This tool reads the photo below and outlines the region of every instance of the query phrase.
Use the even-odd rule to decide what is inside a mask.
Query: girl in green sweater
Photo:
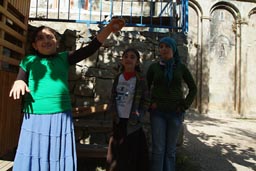
[[[32,46],[36,54],[29,54],[21,60],[19,72],[16,80],[10,92],[10,97],[17,99],[24,95],[24,100],[23,111],[24,115],[17,151],[15,157],[13,171],[76,171],[77,167],[76,150],[74,134],[74,130],[71,109],[71,101],[68,86],[68,75],[69,67],[90,56],[98,50],[102,44],[112,32],[118,32],[124,25],[124,21],[120,19],[113,19],[92,41],[90,44],[75,51],[71,52],[66,51],[58,53],[57,48],[58,43],[56,37],[56,31],[51,28],[43,26],[37,28],[32,36]]]

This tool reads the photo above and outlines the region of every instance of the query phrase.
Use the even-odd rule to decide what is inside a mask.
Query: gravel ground
[[[193,113],[188,113],[185,119],[185,129],[184,131],[185,135],[183,148],[189,156],[189,160],[191,160],[194,162],[199,163],[201,171],[256,171],[256,119],[243,119],[219,118],[201,115]]]

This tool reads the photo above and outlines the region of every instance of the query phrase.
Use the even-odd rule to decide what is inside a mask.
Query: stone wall
[[[150,64],[158,59],[159,56],[158,51],[158,43],[161,38],[165,36],[171,36],[176,39],[180,56],[185,63],[187,61],[188,53],[187,40],[185,35],[181,33],[174,33],[176,34],[166,33],[140,32],[135,31],[121,31],[115,34],[111,34],[96,53],[90,57],[70,67],[69,78],[69,88],[73,107],[90,106],[109,103],[113,79],[119,70],[120,64],[119,64],[121,56],[124,50],[129,47],[135,47],[140,53],[141,57],[140,66],[145,75]],[[53,28],[59,32],[59,51],[67,50],[71,51],[87,45],[96,34],[97,34],[98,30],[84,29],[84,25],[80,24],[72,24],[72,26],[66,23],[62,23],[60,24],[55,24]],[[145,120],[144,128],[147,138],[148,143],[151,144],[151,134],[149,120],[149,115],[146,115]],[[50,22],[30,22],[30,34],[37,27],[43,24],[44,25],[52,27],[54,25]],[[101,113],[91,116],[94,119],[98,119],[111,120],[111,116],[104,114],[104,118]],[[97,139],[97,143],[104,143],[105,138],[99,138],[99,135],[89,134],[93,137]],[[182,133],[179,139],[179,144],[182,144]],[[79,131],[76,131],[76,135],[79,136]],[[29,53],[29,45],[26,53]],[[64,28],[68,28],[70,29],[62,30]],[[83,140],[89,137],[85,136]],[[90,143],[94,142],[92,139]]]
[[[172,34],[168,33],[138,32],[139,31],[121,31],[115,34],[111,34],[101,47],[95,54],[71,67],[70,68],[69,80],[70,92],[72,99],[72,103],[73,107],[86,106],[90,106],[100,104],[109,103],[110,95],[114,76],[118,73],[120,65],[120,58],[124,50],[129,47],[135,47],[140,52],[141,58],[141,68],[144,74],[146,73],[148,66],[158,58],[158,42],[160,38],[168,35],[174,37],[177,41],[179,51],[182,58],[186,63],[188,54],[187,43],[185,35],[181,33]],[[63,23],[59,24],[55,24],[53,28],[57,30],[60,36],[59,39],[60,44],[59,47],[59,51],[67,50],[69,51],[77,49],[88,44],[91,40],[99,31],[96,26],[94,29],[86,29],[83,24],[72,24],[72,28],[68,23]],[[30,22],[30,31],[32,32],[35,27],[40,26],[43,22]],[[42,24],[51,27],[54,25],[50,22],[45,22]],[[69,28],[65,30],[61,30],[64,28]]]
[[[198,94],[192,107],[201,113],[211,115],[223,117],[233,117],[256,118],[256,92],[255,90],[256,78],[252,73],[256,72],[255,66],[256,62],[255,54],[256,30],[256,2],[249,0],[242,1],[232,0],[228,1],[212,0],[189,0],[189,30],[186,36],[178,34],[170,35],[175,37],[178,41],[180,53],[192,72],[198,87]],[[118,63],[123,50],[129,46],[135,46],[140,52],[142,56],[142,68],[146,71],[149,64],[158,58],[157,45],[158,40],[165,33],[158,33],[146,32],[141,28],[133,28],[129,27],[116,34],[111,35],[99,51],[89,58],[83,61],[71,68],[70,87],[74,106],[89,105],[108,102],[109,96],[109,91],[111,88],[111,82],[118,69]],[[92,25],[88,26],[84,24],[64,23],[60,24],[52,23],[43,23],[46,25],[52,26],[62,34],[67,28],[76,33],[76,45],[67,49],[76,49],[88,43],[99,29],[97,25]],[[31,22],[31,24],[42,24],[42,22]],[[83,90],[83,93],[78,92]]]
[[[108,103],[110,95],[112,84],[113,78],[117,73],[119,69],[120,65],[119,64],[120,58],[124,50],[128,47],[134,47],[138,49],[140,53],[141,57],[141,67],[144,73],[146,73],[148,66],[154,61],[158,58],[158,39],[167,35],[165,34],[157,34],[145,32],[125,32],[125,31],[111,36],[103,45],[100,49],[94,56],[87,59],[81,62],[73,68],[73,74],[75,72],[81,75],[80,79],[71,79],[74,77],[70,76],[70,82],[75,85],[73,94],[75,98],[74,99],[74,106],[90,105],[97,104]],[[186,48],[186,46],[182,43],[179,44],[179,49]],[[188,55],[182,50],[183,59]],[[175,37],[181,36],[180,34]],[[82,89],[82,93],[80,92]]]

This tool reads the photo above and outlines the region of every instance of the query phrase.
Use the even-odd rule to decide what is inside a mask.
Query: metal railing
[[[112,17],[120,17],[126,19],[126,27],[146,27],[152,30],[155,28],[161,28],[172,29],[177,31],[188,32],[188,0],[93,0],[31,0],[30,13],[30,20],[56,21],[63,22],[71,22],[91,24],[108,24],[108,23]]]

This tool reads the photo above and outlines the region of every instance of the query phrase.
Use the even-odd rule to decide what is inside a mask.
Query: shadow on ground
[[[183,146],[177,149],[177,171],[256,171],[256,136],[255,132],[256,124],[256,120],[236,119],[217,119],[194,113],[188,113],[185,118],[184,137],[184,142]],[[78,158],[78,171],[106,171],[106,159],[84,159]],[[1,159],[13,161],[15,153],[15,149],[13,152],[1,157]]]
[[[191,160],[189,156],[183,148],[179,148],[178,152],[177,153],[177,166],[176,171],[201,171],[200,168],[199,163],[196,162]],[[90,159],[86,158],[88,159],[79,159],[78,162],[78,171],[106,171],[107,166],[105,160],[106,159]]]
[[[183,149],[192,161],[192,163],[199,163],[201,167],[201,171],[256,171],[256,153],[255,149],[256,141],[255,142],[256,136],[254,129],[256,125],[256,123],[254,120],[232,119],[220,119],[210,118],[199,114],[193,113],[188,113],[185,122],[185,131],[184,129],[185,139]]]

